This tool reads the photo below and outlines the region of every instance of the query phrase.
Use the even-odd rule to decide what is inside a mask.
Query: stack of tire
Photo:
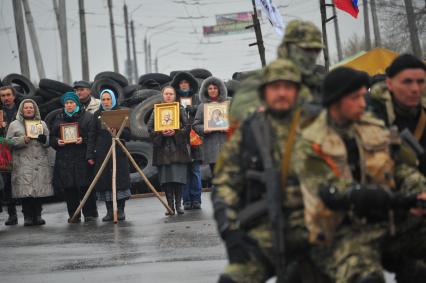
[[[44,102],[43,98],[37,95],[37,90],[33,83],[26,77],[19,74],[11,73],[4,77],[1,82],[1,85],[9,85],[14,87],[16,91],[16,97],[15,102],[18,106],[23,99],[28,98],[32,99],[39,104]]]

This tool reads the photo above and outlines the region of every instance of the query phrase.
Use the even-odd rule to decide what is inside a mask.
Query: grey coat
[[[219,153],[222,147],[226,140],[226,132],[212,132],[208,134],[204,133],[204,103],[212,103],[211,99],[208,95],[207,89],[210,84],[214,84],[218,86],[219,92],[219,96],[217,102],[223,102],[227,100],[227,90],[223,81],[218,78],[212,76],[204,80],[200,88],[199,95],[199,99],[201,102],[198,107],[192,127],[197,134],[203,139],[203,143],[201,146],[202,159],[204,164],[212,164],[216,162]]]
[[[41,121],[43,128],[43,133],[47,138],[46,143],[42,144],[36,140],[31,139],[27,145],[24,141],[25,133],[24,118],[22,115],[22,110],[24,102],[32,102],[35,107],[35,119],[41,120],[39,110],[37,105],[32,99],[24,99],[19,106],[16,120],[11,123],[8,129],[6,138],[11,139],[13,143],[12,148],[13,167],[11,179],[12,187],[12,194],[13,198],[21,198],[32,197],[36,198],[43,197],[52,196],[54,193],[52,185],[52,169],[49,165],[48,155],[49,139],[49,131],[45,122]]]

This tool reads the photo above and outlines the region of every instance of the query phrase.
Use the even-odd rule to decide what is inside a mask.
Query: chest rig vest
[[[357,145],[359,156],[359,165],[360,176],[359,180],[354,180],[348,160],[348,153],[345,143],[339,134],[332,128],[327,125],[326,113],[324,111],[316,122],[302,135],[311,142],[312,151],[315,158],[320,158],[325,162],[332,172],[332,178],[340,180],[345,184],[356,182],[363,184],[375,184],[387,189],[392,189],[395,187],[394,174],[394,162],[392,158],[390,149],[391,143],[390,133],[381,123],[381,121],[366,116],[359,122],[353,125],[353,133]],[[321,238],[327,242],[332,240],[336,228],[342,221],[345,215],[341,212],[332,211],[327,208],[313,190],[308,188],[302,184],[302,192],[304,197],[305,211],[305,220],[310,232],[310,240],[317,243]]]

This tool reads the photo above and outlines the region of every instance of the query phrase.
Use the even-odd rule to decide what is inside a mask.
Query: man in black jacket
[[[7,131],[7,129],[11,122],[15,120],[17,111],[17,107],[15,103],[16,94],[16,90],[11,86],[4,86],[0,88],[0,97],[2,105],[3,115],[2,123],[0,125],[0,135],[5,138]],[[0,174],[2,175],[4,185],[3,192],[3,202],[7,207],[9,216],[4,225],[17,225],[18,221],[16,210],[16,201],[12,198],[11,177],[11,172],[4,172]]]

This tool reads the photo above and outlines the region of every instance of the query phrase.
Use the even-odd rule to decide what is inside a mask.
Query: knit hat
[[[66,101],[70,100],[76,103],[77,106],[81,106],[81,104],[79,100],[79,97],[73,92],[67,92],[62,96],[61,101],[63,105],[65,105]]]
[[[426,66],[424,62],[423,62],[415,56],[410,54],[404,54],[397,57],[386,70],[386,75],[390,78],[394,77],[395,76],[399,73],[406,69],[422,69],[426,72]]]
[[[325,79],[324,78],[322,93],[323,91],[323,97],[322,102],[323,106],[328,107],[342,98],[348,95],[364,86],[368,89],[369,83],[369,77],[367,73],[360,71],[355,70],[351,68],[345,67],[338,67],[329,72]]]

